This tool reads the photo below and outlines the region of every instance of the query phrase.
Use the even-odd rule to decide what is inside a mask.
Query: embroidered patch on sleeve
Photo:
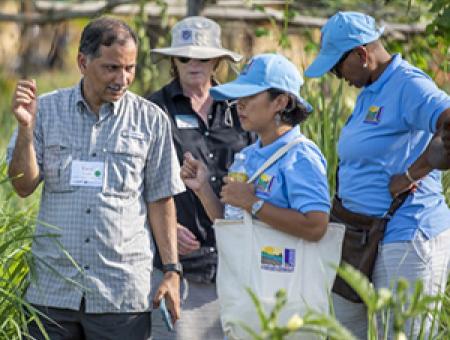
[[[266,246],[261,249],[261,269],[272,271],[286,272],[290,272],[294,271],[295,267],[295,249],[283,248],[276,247],[270,246]]]
[[[377,124],[380,122],[382,111],[383,111],[383,107],[373,106],[371,106],[368,111],[364,120],[364,122],[372,124]]]

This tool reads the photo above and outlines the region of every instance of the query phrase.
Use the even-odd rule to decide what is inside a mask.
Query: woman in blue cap
[[[326,174],[326,162],[318,147],[311,141],[303,137],[303,141],[297,144],[260,175],[256,185],[233,181],[230,177],[226,177],[219,199],[211,189],[206,168],[202,162],[193,158],[190,154],[186,154],[180,175],[187,186],[193,190],[202,202],[211,220],[223,217],[224,203],[244,209],[262,221],[279,230],[310,241],[319,241],[326,231],[330,204]],[[237,99],[237,111],[243,130],[255,132],[259,138],[256,142],[241,151],[245,156],[245,167],[247,175],[251,177],[271,155],[283,146],[302,136],[297,125],[306,119],[313,108],[299,94],[303,80],[295,66],[284,57],[278,54],[264,54],[253,57],[234,81],[214,87],[209,91],[216,100]]]
[[[423,281],[426,295],[444,291],[448,272],[450,252],[450,212],[442,194],[441,175],[435,168],[448,169],[450,153],[443,152],[443,145],[449,148],[449,132],[443,134],[444,127],[450,124],[450,97],[435,86],[431,78],[419,69],[411,65],[398,54],[392,55],[386,51],[379,39],[383,32],[372,17],[357,12],[339,12],[330,18],[322,29],[321,49],[318,56],[305,72],[307,77],[319,77],[329,72],[346,81],[351,85],[362,89],[358,96],[353,112],[343,127],[338,145],[339,158],[337,203],[349,214],[357,214],[371,217],[381,217],[388,209],[393,199],[408,190],[414,189],[388,223],[376,259],[372,278],[376,288],[390,287],[397,277],[405,277],[412,284],[419,279]],[[335,309],[337,317],[361,339],[367,335],[364,304],[354,303],[335,295]],[[413,332],[408,337],[415,338],[421,325],[416,320]],[[426,332],[430,331],[431,322],[427,319]],[[405,331],[409,331],[409,323]]]

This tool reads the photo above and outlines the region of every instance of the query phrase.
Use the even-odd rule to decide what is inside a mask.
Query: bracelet
[[[406,169],[405,173],[404,173],[406,178],[410,181],[411,185],[412,184],[416,183],[416,179],[415,181],[409,172],[409,169]]]

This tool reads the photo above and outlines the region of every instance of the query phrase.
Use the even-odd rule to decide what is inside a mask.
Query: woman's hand
[[[447,159],[450,159],[450,119],[446,119],[443,124],[442,133],[442,139],[444,147],[446,153]]]
[[[181,255],[186,255],[200,248],[200,243],[197,239],[195,235],[187,228],[184,226],[180,224],[178,224],[177,231],[177,237],[178,253]]]
[[[232,177],[226,176],[224,179],[224,186],[223,186],[220,194],[222,203],[229,204],[238,207],[242,208],[248,211],[251,211],[251,207],[253,203],[257,201],[257,197],[255,196],[255,192],[254,185],[235,181]]]
[[[401,194],[402,193],[409,190],[415,191],[418,185],[417,182],[412,182],[407,178],[405,174],[396,174],[391,177],[389,185],[389,190],[392,197],[394,198]]]
[[[199,191],[208,183],[209,173],[205,164],[200,161],[195,159],[190,152],[186,152],[184,155],[183,165],[182,165],[180,174],[181,178],[186,186],[195,192]]]

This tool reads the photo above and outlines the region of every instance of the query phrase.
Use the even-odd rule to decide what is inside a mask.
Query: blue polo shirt
[[[431,78],[418,68],[412,66],[397,54],[379,78],[360,92],[353,112],[342,130],[338,144],[339,164],[339,194],[345,207],[352,211],[374,216],[382,216],[388,209],[392,201],[388,187],[391,176],[405,171],[423,152],[436,130],[436,123],[441,113],[450,106],[450,97],[444,92],[437,88]],[[450,227],[450,211],[442,195],[441,171],[433,171],[420,181],[417,191],[410,195],[388,224],[383,243],[411,240],[418,228],[429,239]]]
[[[329,213],[330,207],[329,194],[326,173],[326,161],[319,148],[311,141],[305,138],[302,142],[294,146],[283,156],[262,173],[255,181],[256,196],[278,207],[294,209],[302,213],[313,211],[320,211]],[[249,178],[261,167],[264,162],[282,146],[301,136],[299,128],[295,127],[270,144],[261,148],[260,140],[242,150],[246,157],[245,165]]]

